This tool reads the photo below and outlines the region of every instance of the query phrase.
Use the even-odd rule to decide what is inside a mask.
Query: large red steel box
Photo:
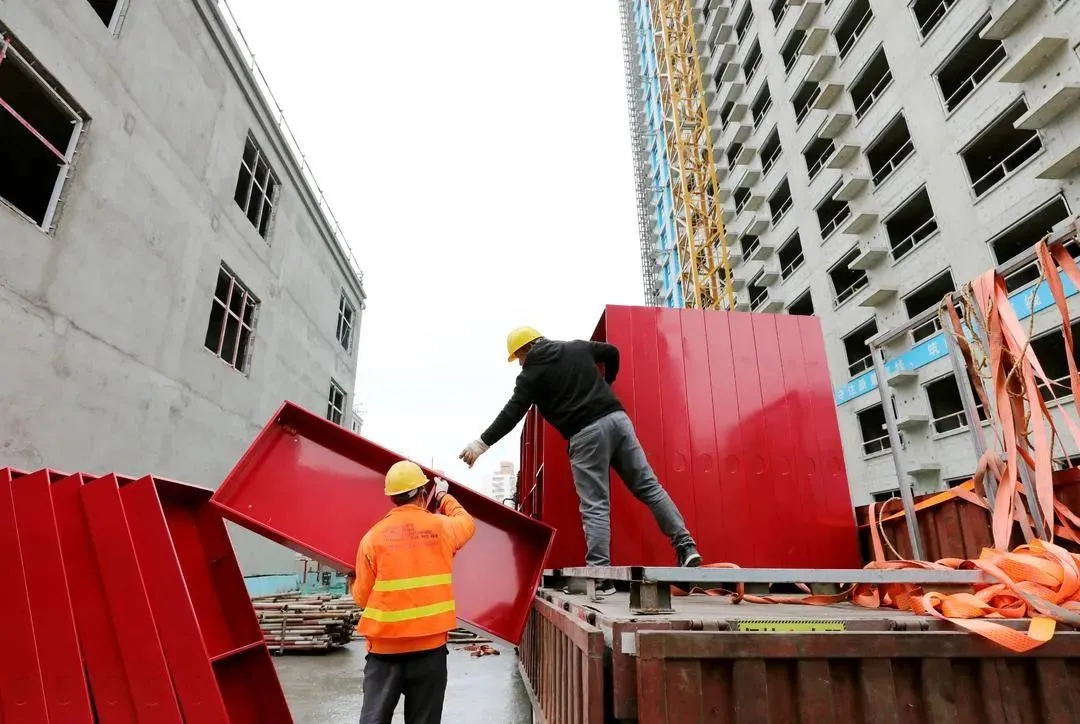
[[[383,492],[385,471],[404,458],[354,434],[289,402],[280,408],[212,497],[227,519],[338,570],[353,570],[361,537],[392,508]],[[454,559],[454,588],[458,617],[467,624],[516,645],[520,639],[554,533],[550,527],[451,481],[451,492],[477,521],[477,534]],[[430,477],[437,473],[424,469]]]
[[[744,567],[860,567],[861,560],[821,327],[815,317],[608,306],[592,337],[620,348],[620,371],[613,388],[627,410],[656,475],[680,508],[706,562],[731,562]],[[519,497],[524,512],[558,529],[548,564],[551,568],[584,565],[585,545],[565,440],[532,411],[523,432]],[[635,500],[613,472],[611,513],[613,565],[673,565],[674,557],[669,541],[660,533],[647,507]]]

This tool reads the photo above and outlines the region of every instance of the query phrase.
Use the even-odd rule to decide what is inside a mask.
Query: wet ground
[[[275,658],[275,663],[296,724],[356,724],[361,710],[364,652],[363,642],[355,642],[344,649],[320,655],[292,655]],[[458,647],[452,647],[448,662],[449,677],[443,720],[446,724],[462,722],[484,722],[488,724],[531,724],[531,709],[526,691],[519,677],[516,658],[512,649],[500,649],[502,655],[473,658]],[[393,723],[404,722],[400,703]]]

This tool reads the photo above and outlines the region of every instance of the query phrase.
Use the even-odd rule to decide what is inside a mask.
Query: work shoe
[[[597,597],[605,597],[613,595],[616,591],[614,583],[609,580],[597,580],[595,589]]]
[[[679,567],[699,567],[702,561],[701,556],[693,544],[682,546],[677,549],[678,563]]]

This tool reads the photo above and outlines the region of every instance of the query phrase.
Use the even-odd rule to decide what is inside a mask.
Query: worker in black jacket
[[[609,470],[614,469],[637,499],[648,505],[663,533],[671,538],[680,566],[700,566],[701,557],[676,505],[657,479],[638,440],[632,423],[611,388],[619,370],[619,351],[614,345],[587,341],[555,341],[544,338],[535,329],[524,327],[514,330],[507,338],[509,361],[517,360],[522,367],[511,399],[479,439],[469,444],[459,457],[471,467],[487,449],[513,430],[534,403],[543,417],[569,442],[569,454],[587,545],[586,563],[590,566],[610,566],[610,515]],[[600,591],[610,594],[615,588],[606,580]],[[598,368],[598,363],[603,365],[603,377]]]

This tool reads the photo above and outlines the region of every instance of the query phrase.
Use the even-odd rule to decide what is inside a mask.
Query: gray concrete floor
[[[275,658],[276,667],[296,724],[356,724],[362,705],[362,685],[365,650],[363,642],[355,642],[343,649],[316,655],[290,655]],[[512,649],[500,648],[501,656],[474,657],[452,645],[447,667],[449,676],[443,720],[447,724],[462,722],[486,722],[490,724],[531,724],[531,706],[518,672],[516,655]],[[403,722],[403,705],[399,704],[393,723]]]

